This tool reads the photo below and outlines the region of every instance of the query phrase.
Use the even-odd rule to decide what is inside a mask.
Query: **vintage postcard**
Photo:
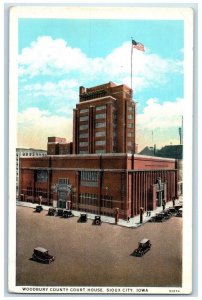
[[[9,111],[10,115],[9,152],[9,293],[38,294],[78,294],[111,295],[190,294],[192,290],[192,134],[193,90],[193,9],[185,7],[171,7],[99,6],[15,6],[10,9],[9,72]]]

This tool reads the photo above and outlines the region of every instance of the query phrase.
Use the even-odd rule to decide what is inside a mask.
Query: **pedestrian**
[[[130,216],[127,217],[127,222],[130,222]]]

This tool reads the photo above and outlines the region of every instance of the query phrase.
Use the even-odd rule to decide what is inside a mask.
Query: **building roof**
[[[159,149],[155,149],[155,147],[151,147],[147,146],[140,152],[139,151],[139,155],[151,156],[155,156],[159,157],[175,159],[182,159],[183,157],[183,145],[167,145]]]
[[[38,247],[34,248],[34,250],[39,251],[43,253],[47,252],[48,250],[42,247]]]
[[[141,155],[145,155],[154,156],[154,147],[152,147],[146,146],[143,150],[138,153]]]
[[[166,146],[165,146],[159,150],[158,149],[157,155],[160,157],[165,157],[169,158],[182,159],[183,157],[183,145],[168,145]]]

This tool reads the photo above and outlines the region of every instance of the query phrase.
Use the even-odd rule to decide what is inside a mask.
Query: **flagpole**
[[[132,64],[133,60],[132,62],[133,52],[133,48],[132,41],[133,37],[131,37],[131,89],[132,99],[133,97],[133,92],[132,79],[133,75],[132,77],[133,73],[133,65]]]

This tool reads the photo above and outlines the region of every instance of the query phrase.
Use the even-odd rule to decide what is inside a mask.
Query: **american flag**
[[[142,43],[137,42],[134,40],[132,40],[132,47],[137,49],[138,50],[145,52],[143,51],[145,51],[144,46]]]

